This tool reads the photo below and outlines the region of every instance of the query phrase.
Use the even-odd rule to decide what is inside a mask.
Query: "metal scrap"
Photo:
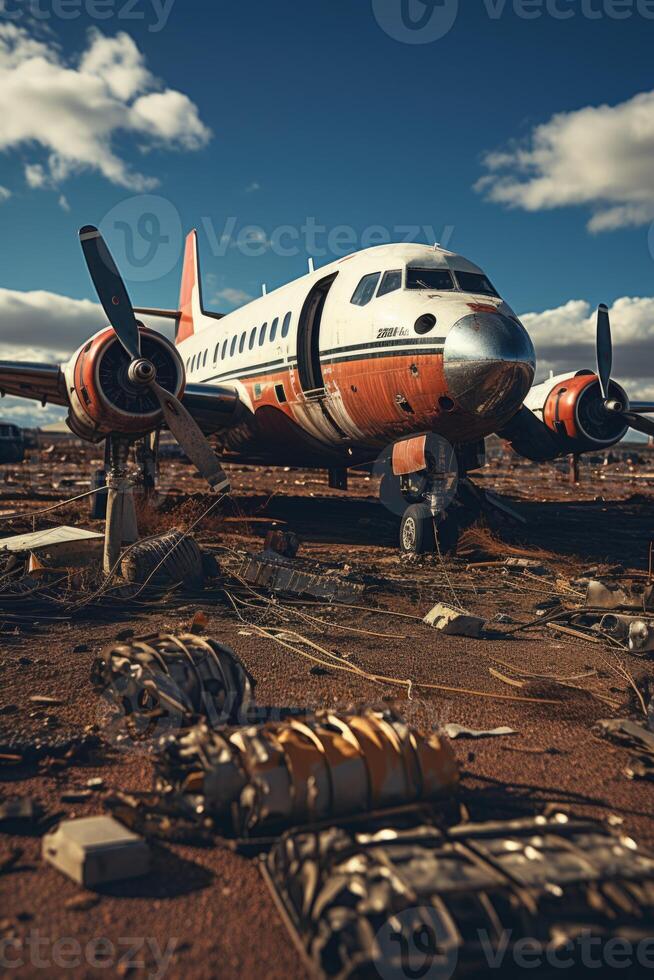
[[[486,622],[482,619],[457,609],[448,606],[439,602],[423,619],[426,624],[448,635],[454,635],[479,638]]]
[[[626,768],[626,773],[629,778],[638,778],[654,780],[654,731],[628,719],[606,719],[598,722],[595,729],[598,734],[622,746],[630,749],[636,753]]]
[[[365,588],[363,584],[349,580],[335,573],[327,574],[321,569],[317,570],[313,563],[286,559],[272,552],[268,552],[260,555],[247,555],[239,570],[239,576],[250,585],[275,593],[282,593],[295,596],[308,596],[325,600],[347,602],[355,600],[363,594]]]
[[[654,625],[645,622],[641,620],[636,620],[630,624],[629,631],[629,650],[640,654],[654,652]]]
[[[586,606],[590,608],[615,609],[628,605],[630,601],[625,590],[615,583],[604,582],[595,580],[589,582],[586,595]]]
[[[451,722],[443,727],[443,731],[450,739],[465,738],[475,739],[506,736],[519,734],[518,732],[508,727],[500,727],[489,730],[477,730],[465,727]]]
[[[64,821],[51,833],[44,836],[42,843],[42,855],[43,859],[84,887],[91,888],[113,881],[139,877],[150,871],[150,850],[145,841],[110,816],[103,815],[80,819]]]
[[[99,692],[109,695],[129,720],[133,733],[143,737],[165,729],[189,727],[203,719],[213,726],[236,722],[252,703],[255,682],[239,658],[230,648],[195,634],[186,633],[181,635],[155,634],[109,645],[93,665],[91,675],[92,683]]]
[[[391,711],[377,712],[370,710],[360,714],[337,714],[324,710],[314,715],[216,733],[204,724],[185,733],[164,739],[157,764],[158,784],[169,804],[176,797],[182,815],[210,816],[221,826],[242,834],[299,825],[436,799],[452,792],[458,783],[458,769],[450,743],[433,733],[423,734],[412,728]]]
[[[410,976],[475,977],[490,974],[492,966],[508,972],[525,941],[565,953],[567,964],[581,968],[585,947],[577,941],[585,935],[602,944],[628,933],[633,943],[649,938],[654,907],[654,858],[630,839],[597,823],[570,820],[563,814],[513,822],[458,825],[444,832],[426,825],[402,829],[388,824],[362,834],[334,828],[317,833],[287,834],[271,851],[262,869],[292,936],[312,973],[327,977]]]

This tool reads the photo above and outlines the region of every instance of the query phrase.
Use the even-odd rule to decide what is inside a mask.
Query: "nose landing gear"
[[[430,508],[426,503],[409,505],[403,516],[400,529],[400,549],[403,554],[414,555],[430,554],[436,552],[436,536],[438,536],[438,550],[443,554],[455,551],[458,541],[460,530],[460,526],[455,514],[451,513],[434,517]]]

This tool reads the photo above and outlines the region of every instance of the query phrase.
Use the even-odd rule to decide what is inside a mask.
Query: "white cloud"
[[[77,348],[96,332],[107,324],[106,317],[100,306],[90,300],[78,300],[58,294],[45,291],[22,292],[0,288],[0,360],[27,361],[56,364],[66,362]],[[65,416],[66,410],[51,406],[44,410],[31,400],[8,397],[0,401],[0,417],[10,419],[24,426],[43,425]],[[144,317],[146,323],[172,339],[171,321]]]
[[[489,173],[478,182],[475,188],[491,201],[530,211],[537,211],[566,206],[584,206],[592,212],[587,228],[595,232],[646,224],[654,219],[654,91],[642,93],[618,105],[589,106],[578,110],[554,115],[549,121],[534,128],[526,141],[513,143],[505,151],[487,154],[484,161]]]
[[[140,193],[155,187],[158,181],[131,168],[115,149],[116,136],[124,132],[136,138],[140,152],[160,145],[168,149],[199,150],[209,142],[212,134],[200,119],[197,106],[184,93],[164,88],[147,67],[143,55],[130,37],[122,32],[109,39],[96,30],[90,32],[87,50],[76,60],[66,59],[54,42],[37,41],[15,24],[0,24],[0,151],[19,148],[33,157],[37,146],[46,153],[46,160],[28,159],[25,168],[26,181],[31,188],[55,187],[79,171],[90,170],[100,172],[108,181]]]
[[[57,363],[67,360],[76,349],[97,331],[107,325],[106,316],[98,304],[89,300],[79,300],[43,290],[24,292],[0,288],[0,359],[39,361]],[[167,335],[171,336],[171,321],[148,318],[147,324]]]
[[[235,306],[244,304],[251,301],[253,297],[245,291],[236,288],[226,287],[213,295],[212,303],[219,303],[223,301]]]
[[[253,193],[258,191],[262,188],[258,181],[254,181],[245,188],[245,192],[249,194],[249,193]]]
[[[8,200],[11,196],[11,192],[4,186],[0,185],[0,204]]]
[[[595,343],[597,311],[586,301],[574,300],[559,307],[541,312],[523,314],[521,320],[532,337],[538,356],[538,376],[542,380],[551,369],[556,374],[584,368],[595,370]],[[635,400],[654,398],[654,379],[651,368],[654,348],[654,298],[639,298],[623,297],[615,301],[610,310],[613,338],[615,379],[624,385],[630,397]]]

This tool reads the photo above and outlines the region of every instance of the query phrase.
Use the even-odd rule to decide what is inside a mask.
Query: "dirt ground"
[[[373,683],[349,672],[322,668],[252,631],[262,612],[244,608],[238,620],[219,587],[192,601],[178,595],[167,607],[39,620],[20,625],[4,622],[0,635],[0,740],[51,732],[65,739],[87,726],[103,726],[106,707],[89,682],[91,664],[104,645],[128,628],[138,634],[186,630],[198,609],[207,614],[206,633],[235,649],[256,679],[259,703],[282,706],[395,705],[412,723],[429,728],[455,722],[475,728],[512,727],[516,736],[453,743],[463,772],[462,796],[474,816],[531,813],[549,802],[616,823],[643,845],[654,847],[654,783],[629,781],[624,772],[629,753],[597,738],[592,729],[597,719],[621,715],[631,693],[629,678],[653,671],[649,662],[543,626],[524,633],[511,631],[535,619],[534,606],[556,594],[581,602],[584,589],[570,584],[591,567],[621,566],[641,582],[648,569],[654,529],[654,458],[638,466],[621,463],[583,467],[580,487],[569,485],[564,469],[497,460],[475,477],[477,484],[497,490],[514,503],[526,523],[475,529],[464,536],[457,558],[406,563],[396,551],[397,520],[377,503],[375,480],[356,474],[347,493],[328,490],[325,473],[232,466],[233,500],[198,525],[194,534],[224,564],[236,561],[234,550],[260,551],[262,536],[273,525],[294,530],[302,540],[301,557],[341,565],[374,578],[358,609],[307,606],[287,611],[289,626],[370,673],[395,679],[397,683]],[[148,877],[89,894],[40,859],[40,838],[0,832],[0,866],[15,847],[23,852],[15,867],[0,876],[0,943],[5,961],[0,971],[12,976],[65,975],[84,977],[101,975],[300,978],[306,975],[253,858],[226,849],[154,842],[154,869]],[[0,799],[15,796],[36,798],[51,819],[102,813],[102,798],[111,791],[150,788],[153,769],[146,751],[110,740],[87,760],[60,766],[47,761],[31,766],[0,765]],[[88,488],[89,455],[57,449],[0,475],[0,534],[32,530],[32,519],[6,522],[11,512],[31,513]],[[206,507],[209,498],[181,462],[165,462],[162,505],[140,515],[145,533],[176,526],[187,529]],[[487,633],[479,640],[444,636],[419,621],[437,601],[452,601],[452,592],[471,611],[487,619]],[[503,575],[499,562],[512,553],[532,553],[554,571],[554,577]],[[96,528],[85,500],[35,519],[37,528],[78,521]],[[61,798],[99,776],[103,785],[82,803],[64,803]],[[43,707],[29,701],[35,694],[55,698],[59,704]]]

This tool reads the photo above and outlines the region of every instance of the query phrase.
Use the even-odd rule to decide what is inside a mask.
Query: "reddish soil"
[[[654,847],[654,783],[630,782],[623,773],[629,753],[595,737],[593,722],[619,713],[630,692],[620,661],[632,675],[652,671],[647,662],[547,628],[511,635],[512,624],[489,622],[490,635],[478,640],[443,636],[416,620],[348,609],[304,609],[324,621],[320,625],[294,616],[290,626],[371,673],[414,682],[411,701],[402,685],[376,684],[337,669],[315,672],[313,663],[257,635],[234,615],[218,588],[198,601],[176,597],[167,608],[51,622],[4,628],[0,636],[0,737],[19,731],[73,736],[86,725],[102,725],[106,705],[95,695],[88,676],[93,659],[119,631],[131,628],[138,633],[184,630],[200,607],[208,618],[206,633],[236,650],[257,680],[257,700],[264,705],[396,705],[413,723],[429,727],[455,722],[477,728],[513,727],[518,736],[453,743],[464,772],[462,794],[475,815],[529,812],[548,800],[600,819],[621,818],[625,830],[642,844]],[[558,591],[574,597],[570,582],[591,565],[622,564],[631,572],[646,572],[652,530],[653,468],[617,466],[583,469],[581,487],[574,488],[553,468],[501,463],[484,470],[477,481],[514,499],[526,520],[525,526],[469,532],[457,559],[405,564],[394,548],[398,522],[376,502],[374,481],[356,475],[348,494],[327,490],[325,474],[232,467],[235,501],[197,527],[197,538],[228,564],[231,549],[259,550],[264,532],[276,522],[297,532],[302,540],[302,557],[349,565],[354,571],[393,581],[360,602],[421,618],[437,600],[450,601],[453,589],[470,610],[489,619],[504,613],[520,624],[534,619],[534,604]],[[0,833],[0,865],[14,847],[24,851],[15,869],[0,875],[0,944],[14,977],[40,976],[37,953],[55,976],[155,975],[153,944],[174,946],[166,976],[299,978],[306,975],[259,873],[256,859],[224,849],[154,842],[154,871],[146,878],[101,890],[90,908],[74,910],[67,906],[82,890],[40,859],[40,838]],[[36,798],[50,817],[102,813],[102,797],[112,789],[137,790],[151,786],[152,764],[142,750],[113,743],[83,764],[0,767],[0,798],[15,796]],[[51,457],[8,470],[9,482],[0,485],[0,512],[32,511],[83,490],[90,460],[56,450]],[[181,463],[165,464],[170,490],[161,507],[142,514],[142,531],[188,526],[202,513],[208,499]],[[502,575],[500,567],[467,567],[529,550],[556,571],[556,580]],[[84,501],[39,519],[36,527],[78,521],[93,527]],[[148,939],[138,956],[145,964],[132,971],[117,963],[132,936]],[[104,787],[84,803],[62,803],[63,794],[82,787],[93,777],[102,777]],[[86,944],[105,938],[108,969],[92,966]],[[73,952],[55,941],[71,936],[86,949],[78,966]],[[63,702],[55,707],[34,707],[31,695],[49,695]],[[31,520],[2,525],[7,534],[31,529]],[[576,677],[573,689],[545,679]],[[420,683],[460,689],[469,693],[419,688]],[[498,678],[491,669],[524,683],[518,688]],[[373,636],[338,626],[388,635]],[[34,936],[44,940],[35,954]]]

